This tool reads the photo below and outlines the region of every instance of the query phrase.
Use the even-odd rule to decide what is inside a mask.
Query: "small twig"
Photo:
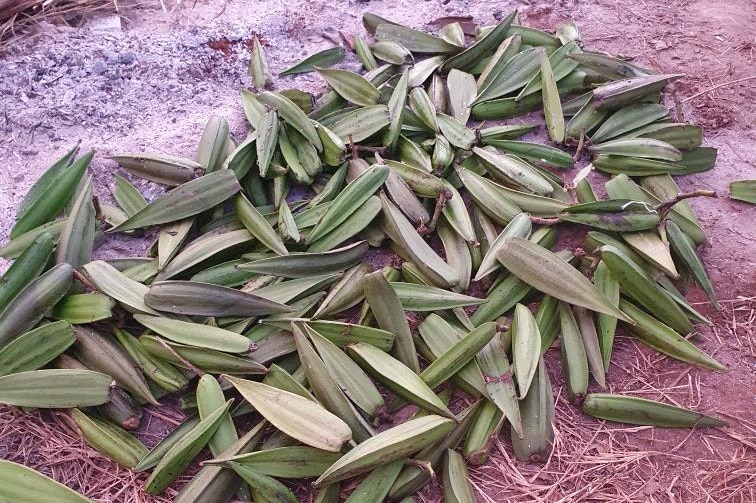
[[[716,191],[710,190],[697,190],[691,192],[679,194],[670,200],[662,203],[655,207],[655,209],[660,215],[663,218],[666,214],[674,205],[683,200],[698,197],[717,197]]]
[[[437,477],[431,463],[425,460],[417,459],[411,459],[411,458],[406,461],[407,466],[408,465],[414,466],[422,471],[427,473],[434,479]]]
[[[335,36],[329,33],[324,30],[324,31],[321,32],[321,37],[331,42],[335,45],[337,46],[341,46],[341,40]]]
[[[421,235],[426,235],[430,233],[431,231],[425,223],[426,222],[420,222],[420,224],[416,227],[416,231]]]
[[[553,217],[555,218],[548,218],[533,216],[531,214],[530,218],[532,223],[542,225],[549,225],[547,226],[555,225],[561,222],[560,218]]]
[[[196,375],[201,377],[204,373],[190,362],[180,355],[163,340],[160,337],[155,339],[168,351],[182,363],[191,371]]]
[[[348,138],[350,149],[352,153],[352,158],[354,159],[358,159],[359,157],[357,153],[357,151],[355,143],[354,143],[352,135],[348,135]]]
[[[354,45],[353,36],[350,34],[346,34],[342,31],[338,31],[339,36],[343,45],[353,51],[354,51]]]
[[[578,198],[576,190],[577,185],[574,181],[566,182],[566,180],[563,184],[565,190],[570,197],[571,201],[574,203],[579,203]]]
[[[577,161],[580,157],[581,156],[584,145],[585,137],[585,130],[581,130],[580,132],[580,136],[576,151],[573,157],[573,161]]]
[[[78,271],[74,269],[73,272],[74,277],[81,283],[82,283],[87,290],[91,292],[97,291],[97,288],[82,274]]]
[[[224,0],[223,3],[222,9],[211,19],[211,22],[214,21],[222,16],[225,12],[227,8],[229,1],[230,0]]]
[[[577,184],[574,179],[570,181],[566,181],[566,180],[567,179],[563,180],[563,188],[571,195],[573,195],[573,199],[575,199],[575,195],[574,193],[576,189]]]
[[[685,103],[708,93],[717,89],[731,85],[751,80],[756,79],[756,75],[751,76],[743,78],[730,81],[716,85],[693,95],[682,100],[681,99],[681,103]]]
[[[586,276],[590,279],[592,279],[595,271],[601,260],[601,259],[598,247],[590,256],[591,262],[587,268],[585,272]]]
[[[441,213],[447,201],[451,199],[453,195],[449,190],[445,189],[440,192],[438,199],[435,206],[433,215],[427,227],[429,233],[435,229],[435,228]]]
[[[682,103],[679,96],[678,89],[678,85],[674,85],[672,94],[677,122],[685,122],[684,111],[683,113]]]

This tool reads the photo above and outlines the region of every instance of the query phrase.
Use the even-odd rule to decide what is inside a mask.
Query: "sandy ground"
[[[0,55],[0,221],[0,237],[7,237],[18,202],[41,172],[75,143],[99,152],[92,166],[98,196],[107,199],[116,165],[105,157],[118,152],[146,150],[191,157],[205,122],[211,114],[227,117],[237,138],[243,137],[244,123],[238,90],[251,84],[246,74],[249,38],[256,33],[265,43],[272,70],[277,73],[305,55],[333,45],[340,31],[362,33],[361,14],[367,10],[418,28],[440,15],[471,15],[486,25],[517,7],[527,25],[549,30],[566,18],[577,21],[586,47],[630,57],[661,72],[687,74],[675,87],[686,120],[705,126],[706,143],[720,149],[716,169],[677,180],[683,189],[706,188],[717,190],[721,198],[692,201],[710,241],[701,249],[725,311],[715,314],[703,303],[700,308],[717,323],[700,329],[701,345],[731,369],[722,376],[679,364],[639,348],[630,339],[620,338],[609,379],[610,389],[668,401],[727,416],[733,425],[725,431],[675,432],[601,424],[583,417],[561,399],[558,411],[558,449],[545,466],[514,462],[505,434],[487,466],[470,474],[482,501],[567,501],[756,502],[756,336],[753,323],[756,292],[756,209],[726,198],[728,181],[756,177],[755,91],[753,52],[756,7],[747,0],[716,2],[599,0],[595,2],[479,1],[462,0],[337,2],[289,0],[235,0],[180,8],[167,15],[157,5],[123,6],[121,30],[102,29],[88,19],[80,29],[40,26],[38,34]],[[122,485],[105,488],[88,478],[111,465],[90,452],[86,466],[72,476],[59,466],[50,468],[59,478],[103,501],[137,501],[144,497]],[[61,447],[44,432],[27,441],[12,435],[14,411],[0,411],[0,431],[11,436],[0,448],[1,457],[19,457],[19,449],[36,449],[37,466],[50,465],[44,458]],[[277,89],[298,86],[318,93],[323,87],[315,75],[276,79]],[[108,248],[111,255],[133,255],[143,252],[117,242]],[[555,385],[562,384],[557,359],[549,364]],[[137,182],[145,193],[155,195],[159,189],[148,182]],[[440,501],[438,491],[425,492],[426,501]],[[693,302],[704,302],[701,291],[688,294]]]

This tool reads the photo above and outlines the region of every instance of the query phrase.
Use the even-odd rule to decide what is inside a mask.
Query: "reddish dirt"
[[[244,130],[243,116],[237,100],[239,87],[250,85],[244,70],[248,56],[243,41],[256,32],[267,39],[269,56],[275,73],[313,51],[333,45],[322,37],[337,38],[337,30],[362,33],[359,17],[366,10],[417,27],[441,15],[472,15],[478,22],[491,23],[494,17],[517,6],[526,25],[549,30],[568,18],[578,23],[585,47],[629,57],[662,73],[685,73],[665,99],[668,106],[675,107],[675,94],[684,119],[704,126],[706,143],[720,150],[715,170],[678,179],[681,189],[711,188],[721,197],[691,202],[710,238],[701,250],[724,310],[718,313],[709,308],[701,291],[693,289],[688,296],[715,324],[700,327],[696,342],[730,369],[721,375],[668,360],[627,337],[619,337],[609,374],[610,390],[676,403],[727,418],[732,426],[721,430],[663,430],[604,423],[587,418],[561,396],[561,371],[557,351],[552,350],[547,359],[555,391],[560,394],[557,410],[557,445],[554,456],[544,465],[515,461],[505,432],[495,446],[488,464],[470,472],[481,501],[612,501],[693,503],[756,502],[756,245],[756,209],[726,198],[729,181],[756,177],[756,99],[753,58],[756,10],[749,0],[718,2],[599,0],[591,3],[576,0],[507,2],[454,0],[345,2],[260,0],[240,0],[186,8],[166,17],[153,5],[125,10],[125,31],[106,35],[91,31],[46,32],[0,56],[0,92],[3,96],[0,119],[0,153],[6,164],[0,173],[0,235],[6,236],[17,202],[41,171],[78,139],[101,154],[93,165],[99,195],[106,198],[115,165],[103,157],[114,152],[148,149],[189,157],[209,114],[226,116],[238,138]],[[120,470],[120,480],[108,489],[97,484],[98,470],[115,468],[74,439],[56,421],[36,422],[33,437],[13,428],[22,421],[15,412],[0,410],[0,457],[29,460],[101,501],[151,501],[132,486],[139,481]],[[33,89],[17,71],[41,72],[33,62],[49,59],[58,67],[76,62],[88,68],[107,50],[136,50],[137,60],[114,70],[110,62],[104,77],[85,73],[70,80],[52,81],[43,89]],[[297,86],[321,90],[317,77],[305,76],[277,83],[281,88]],[[424,501],[442,501],[437,484],[422,493]],[[121,245],[118,254],[143,252]],[[140,187],[155,193],[156,187],[142,183]],[[62,450],[71,455],[54,458]]]

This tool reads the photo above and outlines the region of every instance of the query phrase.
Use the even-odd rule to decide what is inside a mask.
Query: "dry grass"
[[[756,458],[752,449],[736,441],[730,442],[723,441],[724,433],[705,434],[683,431],[674,437],[684,437],[682,444],[695,435],[713,451],[703,458],[678,454],[673,442],[648,439],[658,431],[648,427],[629,427],[592,420],[562,400],[558,405],[554,452],[543,466],[520,462],[514,459],[507,442],[499,440],[487,464],[471,473],[471,479],[477,487],[480,501],[497,502],[577,502],[581,501],[610,502],[678,502],[682,503],[715,502],[753,502],[756,476]]]
[[[96,11],[107,11],[118,12],[119,5],[117,0],[0,0],[0,51],[6,49],[22,38],[33,35],[37,26],[43,21],[67,24],[77,24],[88,15]]]
[[[621,425],[591,419],[558,394],[554,451],[544,464],[520,462],[513,457],[506,430],[494,445],[487,464],[470,471],[470,479],[481,503],[522,502],[574,502],[743,503],[756,501],[756,425],[752,413],[740,414],[718,395],[707,399],[702,383],[708,373],[669,359],[642,347],[630,338],[619,337],[609,384],[612,391],[642,396],[718,414],[731,421],[731,427],[720,430],[671,430]],[[16,408],[0,408],[0,458],[16,461],[36,469],[96,500],[105,503],[159,503],[171,501],[186,476],[158,498],[149,497],[140,490],[147,475],[133,473],[104,458],[85,444],[70,426],[62,412],[35,412],[26,414]],[[746,360],[752,357],[756,336],[756,298],[740,298],[724,302],[705,338],[735,345]],[[139,436],[149,445],[154,445],[165,432],[181,420],[175,411],[167,408],[156,411],[147,410]],[[442,500],[439,484],[435,482],[419,494],[418,501],[434,503]],[[560,394],[561,380],[558,358],[549,358],[549,365],[556,392]]]
[[[647,495],[639,493],[632,480],[647,480],[655,475],[655,468],[651,460],[654,453],[642,450],[632,449],[623,438],[626,433],[641,431],[646,428],[618,428],[588,420],[573,407],[559,400],[557,424],[555,428],[555,444],[552,454],[544,465],[524,463],[515,460],[508,445],[499,438],[488,464],[473,473],[471,478],[478,486],[481,493],[485,494],[482,501],[580,501],[586,499],[597,501],[647,501]]]
[[[721,430],[669,430],[646,427],[628,427],[589,418],[560,396],[557,401],[554,451],[544,466],[515,460],[505,434],[496,444],[486,465],[470,472],[481,502],[578,502],[582,501],[699,503],[743,503],[756,501],[756,426],[753,422],[752,389],[745,390],[740,403],[750,417],[732,413],[734,405],[719,395],[713,396],[702,380],[715,380],[725,377],[674,361],[644,347],[633,339],[620,336],[609,374],[611,391],[653,399],[710,412],[725,417],[731,426]],[[753,348],[756,343],[756,298],[738,298],[723,302],[723,311],[712,316],[713,326],[702,331],[707,346],[729,346],[739,355],[737,364],[754,366]],[[561,382],[559,363],[554,358],[551,375],[555,386]]]
[[[166,492],[165,498],[149,498],[142,493],[141,487],[145,478],[144,474],[136,474],[103,457],[83,442],[77,431],[73,430],[63,417],[64,413],[25,413],[17,409],[4,407],[0,409],[0,458],[18,462],[37,470],[97,501],[106,502],[132,502],[136,503],[159,502],[168,502],[175,493]]]
[[[720,345],[725,340],[732,341],[751,358],[756,358],[756,297],[738,297],[730,300],[722,301],[723,309],[720,314],[720,320],[710,328]]]

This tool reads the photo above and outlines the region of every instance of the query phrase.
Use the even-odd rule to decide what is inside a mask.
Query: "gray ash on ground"
[[[150,114],[163,109],[167,117],[177,120],[191,106],[213,104],[217,99],[219,82],[224,87],[238,89],[244,86],[244,61],[249,55],[244,44],[229,44],[226,52],[213,49],[207,44],[213,40],[213,35],[196,29],[175,40],[157,38],[149,40],[122,32],[102,36],[98,44],[91,46],[91,36],[85,33],[76,33],[62,39],[40,41],[48,49],[29,53],[20,46],[0,59],[0,94],[6,104],[4,129],[12,134],[17,128],[35,128],[36,134],[46,134],[50,142],[63,139],[56,131],[58,125],[75,125],[85,127],[106,127],[109,133],[124,132],[138,125],[141,107],[150,106]],[[12,106],[13,102],[21,102],[25,106]]]

